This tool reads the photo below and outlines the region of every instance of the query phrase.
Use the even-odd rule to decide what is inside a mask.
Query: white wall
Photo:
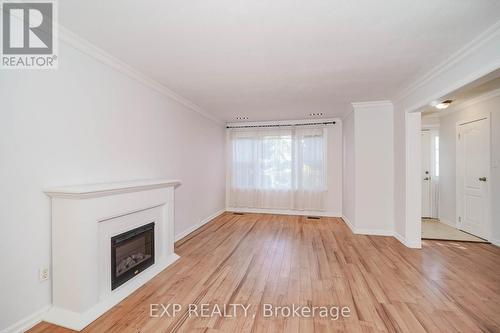
[[[343,217],[349,221],[355,221],[355,141],[355,133],[354,112],[352,112],[343,119],[343,177],[342,210]]]
[[[343,177],[342,162],[342,141],[343,125],[342,121],[337,121],[336,125],[331,125],[328,129],[327,136],[328,134],[328,146],[327,163],[328,167],[327,178],[328,185],[325,203],[325,210],[329,216],[342,216],[342,181]]]
[[[393,107],[390,102],[382,101],[379,102],[353,103],[354,111],[345,118],[344,150],[345,176],[343,190],[346,197],[344,205],[346,209],[344,215],[355,233],[370,234],[393,235],[393,227],[394,201],[393,194],[394,190],[393,131]]]
[[[393,158],[393,105],[389,103],[385,105],[368,107],[355,108],[355,149],[356,171],[355,183],[356,203],[355,224],[357,229],[378,231],[391,234],[393,229],[393,171],[394,167]]]
[[[225,177],[224,148],[225,136],[223,127],[150,88],[62,43],[59,54],[59,70],[39,71],[5,70],[0,73],[0,217],[2,229],[0,243],[2,256],[0,292],[0,329],[5,328],[51,303],[50,281],[38,282],[38,268],[51,265],[51,251],[50,200],[41,190],[49,186],[154,178],[180,179],[183,183],[175,192],[175,233],[179,234],[191,228],[207,217],[225,207]]]
[[[395,105],[393,118],[394,148],[394,232],[400,241],[404,241],[406,230],[406,167],[405,152],[406,154],[405,129],[406,124],[405,117],[405,112],[400,111],[400,106]]]
[[[423,115],[422,113],[421,123],[422,129],[429,129],[438,128],[440,123],[439,116],[433,114],[429,115]]]
[[[440,219],[455,225],[457,221],[456,212],[456,127],[457,123],[461,123],[485,117],[489,117],[491,126],[491,168],[490,183],[492,194],[491,198],[492,208],[493,238],[500,240],[500,209],[498,204],[500,201],[500,95],[491,99],[474,104],[445,116],[440,118],[440,181],[439,185],[440,197],[439,201],[440,213]]]

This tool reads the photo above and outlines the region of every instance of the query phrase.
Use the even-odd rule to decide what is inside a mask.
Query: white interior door
[[[457,158],[457,212],[460,228],[465,231],[482,238],[488,239],[489,235],[489,157],[490,151],[489,128],[489,119],[485,118],[464,124],[458,125]]]
[[[431,135],[429,131],[422,131],[422,142],[421,146],[422,150],[421,158],[422,162],[422,170],[421,174],[422,184],[422,217],[432,217],[431,210]]]

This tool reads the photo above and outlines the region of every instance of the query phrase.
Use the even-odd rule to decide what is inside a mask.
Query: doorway
[[[490,127],[488,115],[474,116],[458,112],[441,113],[437,117],[435,113],[423,113],[422,118],[421,143],[421,168],[422,208],[421,239],[444,240],[478,242],[485,242],[488,238],[489,224],[489,190],[487,181],[489,177],[490,135]],[[441,140],[441,131],[444,140]],[[443,163],[441,168],[441,159]]]
[[[421,110],[420,138],[420,151],[418,184],[421,189],[419,206],[421,207],[421,238],[446,240],[499,243],[500,230],[492,221],[498,220],[500,210],[495,203],[500,202],[500,128],[500,70],[472,84],[438,99],[449,104],[444,108],[439,108],[432,103]]]

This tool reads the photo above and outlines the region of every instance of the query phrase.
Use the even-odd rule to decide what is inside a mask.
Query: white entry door
[[[421,143],[422,153],[421,157],[422,161],[422,170],[421,174],[422,184],[422,217],[432,217],[431,210],[431,146],[431,135],[429,131],[422,131],[422,145]]]
[[[433,128],[429,130],[422,130],[422,143],[421,145],[422,153],[421,157],[422,161],[421,179],[422,183],[422,217],[438,218],[438,190],[439,182],[438,184],[439,176],[439,132]]]
[[[482,238],[488,239],[489,235],[489,156],[490,152],[489,127],[489,119],[485,118],[464,124],[458,125],[457,158],[457,212],[460,228],[465,231]]]

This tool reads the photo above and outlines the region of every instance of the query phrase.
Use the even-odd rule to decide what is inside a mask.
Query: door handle
[[[431,177],[426,177],[422,180],[426,180],[426,181],[431,179],[429,178]]]
[[[486,182],[487,180],[487,178],[485,177],[480,177],[479,180],[480,181]]]

